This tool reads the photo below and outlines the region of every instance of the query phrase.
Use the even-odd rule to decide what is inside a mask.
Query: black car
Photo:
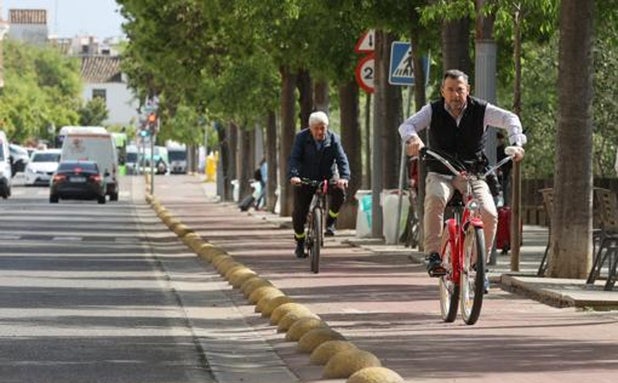
[[[53,175],[50,184],[50,203],[56,203],[61,199],[97,200],[100,205],[106,203],[106,188],[104,176],[102,175],[96,162],[90,161],[76,161],[73,160],[60,162],[56,171]]]

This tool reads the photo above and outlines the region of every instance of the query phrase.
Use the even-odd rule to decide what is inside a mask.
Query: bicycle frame
[[[479,206],[473,206],[476,202],[473,197],[470,190],[462,198],[466,199],[463,207],[457,207],[455,210],[455,216],[446,220],[443,229],[448,231],[453,241],[445,244],[445,246],[451,246],[451,254],[457,255],[452,258],[452,271],[451,278],[455,283],[459,283],[460,278],[461,266],[463,264],[464,248],[465,232],[470,225],[483,229],[483,223],[480,217]],[[444,254],[444,249],[440,252]],[[467,188],[470,189],[469,183]]]
[[[320,248],[324,246],[323,230],[325,222],[326,202],[326,196],[328,192],[328,180],[317,181],[311,180],[301,180],[302,184],[316,188],[310,203],[307,218],[307,239],[306,243],[311,259],[311,271],[318,274],[319,268]],[[316,225],[316,216],[320,221]]]
[[[312,212],[314,208],[319,206],[324,212],[326,208],[326,197],[328,190],[328,183],[327,179],[322,181],[314,181],[319,183],[318,184],[315,192],[310,203],[309,212]],[[313,184],[309,186],[314,186]]]

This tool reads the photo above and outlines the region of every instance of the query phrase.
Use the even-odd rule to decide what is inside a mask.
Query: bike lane
[[[215,202],[213,184],[205,184],[193,176],[155,177],[155,197],[172,215],[196,232],[205,240],[224,250],[236,260],[268,280],[296,302],[303,304],[349,341],[379,358],[383,366],[396,372],[408,382],[481,382],[498,380],[505,382],[580,382],[584,379],[595,382],[614,382],[618,367],[618,313],[578,311],[571,308],[557,309],[494,287],[486,297],[479,322],[473,326],[466,326],[459,317],[454,323],[444,323],[440,320],[437,281],[426,276],[424,266],[411,262],[405,250],[379,254],[362,248],[351,246],[345,241],[353,236],[351,231],[341,231],[335,238],[326,238],[319,275],[309,272],[309,259],[299,260],[293,256],[294,243],[291,229],[280,224],[286,220],[262,212],[242,213],[234,204]],[[263,338],[301,382],[340,381],[322,379],[323,366],[310,364],[309,354],[298,352],[296,343],[285,341],[285,333],[279,333],[267,318],[262,317],[239,291],[229,286],[224,292],[244,318],[245,323]],[[213,267],[204,262],[206,270]],[[250,382],[252,377],[248,376],[243,381]]]

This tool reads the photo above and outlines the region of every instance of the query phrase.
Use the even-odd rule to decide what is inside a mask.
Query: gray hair
[[[309,127],[311,127],[320,123],[322,123],[327,126],[329,125],[329,121],[328,117],[325,112],[321,111],[317,111],[310,114],[308,122],[309,123]]]

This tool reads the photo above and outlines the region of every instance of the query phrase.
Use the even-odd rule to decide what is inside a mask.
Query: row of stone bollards
[[[297,342],[297,351],[309,354],[310,363],[324,366],[322,376],[326,379],[347,379],[345,383],[404,383],[403,378],[393,370],[383,367],[381,361],[373,354],[359,348],[351,342],[347,341],[342,334],[334,330],[317,315],[304,305],[296,302],[266,279],[260,276],[254,271],[237,261],[224,250],[210,243],[176,218],[151,194],[147,185],[146,190],[146,202],[150,204],[160,219],[191,249],[200,257],[210,263],[229,284],[243,294],[250,304],[255,305],[255,312],[268,319],[271,325],[276,326],[277,333],[285,333],[285,340]]]

